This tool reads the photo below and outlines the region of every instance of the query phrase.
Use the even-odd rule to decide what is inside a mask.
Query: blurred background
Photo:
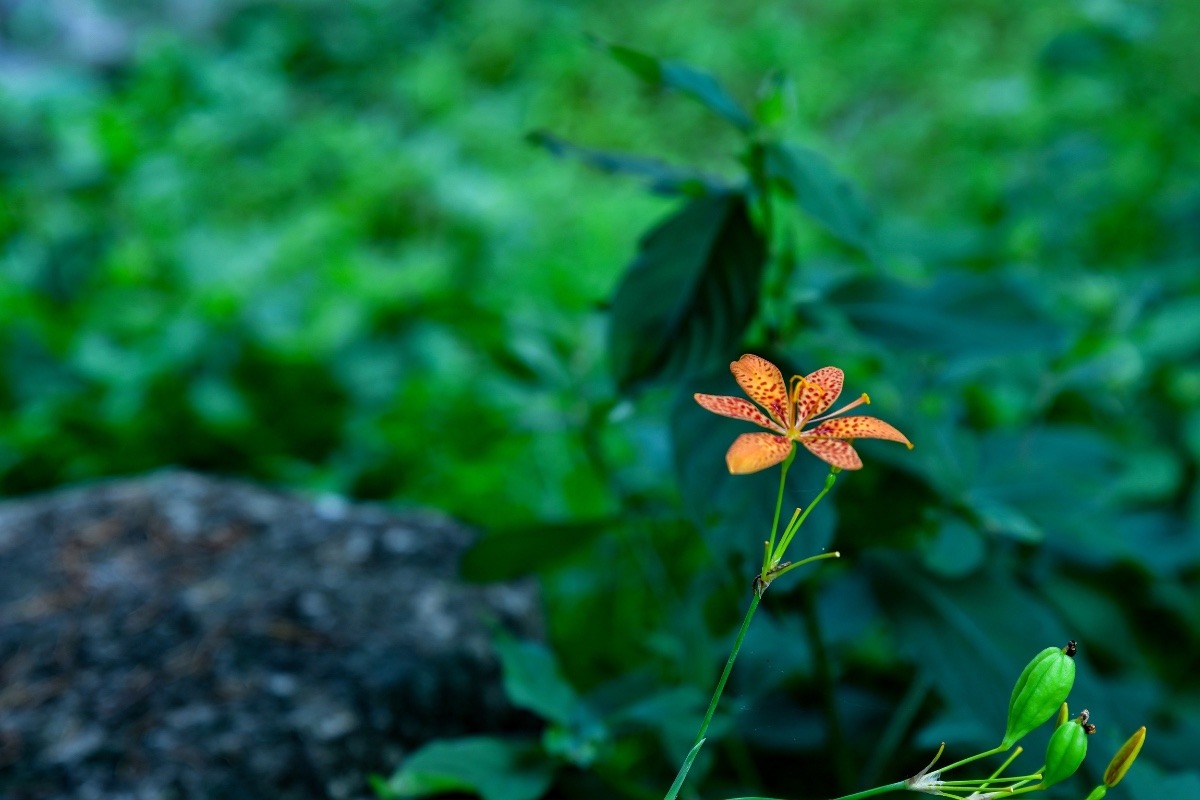
[[[690,392],[738,393],[728,372],[708,364],[673,381],[632,388],[612,378],[608,307],[643,234],[682,201],[554,157],[526,139],[540,129],[590,147],[640,153],[736,182],[741,134],[690,99],[643,84],[591,43],[590,35],[703,68],[748,104],[773,71],[794,86],[778,134],[821,153],[869,199],[873,247],[852,248],[792,208],[759,315],[721,361],[756,351],[799,373],[834,362],[918,448],[863,444],[865,471],[844,477],[793,547],[814,552],[834,545],[848,557],[772,588],[736,670],[717,742],[697,764],[708,798],[735,791],[815,798],[914,773],[943,739],[964,753],[997,741],[1012,679],[1039,648],[1080,639],[1079,696],[1101,728],[1079,789],[1095,783],[1113,749],[1141,723],[1152,727],[1144,757],[1113,796],[1200,798],[1195,742],[1200,739],[1200,240],[1200,4],[1172,2],[810,2],[336,2],[0,0],[0,494],[11,496],[174,464],[289,487],[437,508],[478,526],[484,536],[463,567],[474,581],[537,574],[543,588],[551,657],[574,699],[539,746],[560,794],[642,797],[661,792],[688,746],[744,605],[776,477],[727,477],[721,455],[743,426],[699,412]],[[821,465],[797,462],[786,504],[805,505],[822,485]]]

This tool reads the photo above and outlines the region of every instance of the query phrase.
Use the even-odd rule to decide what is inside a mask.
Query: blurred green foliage
[[[305,2],[226,2],[188,20],[156,18],[154,5],[113,4],[124,43],[97,65],[60,36],[50,5],[19,3],[0,19],[12,47],[0,58],[0,490],[8,494],[173,463],[299,486],[437,506],[476,523],[487,533],[463,567],[475,580],[540,575],[552,650],[508,643],[503,649],[510,695],[549,723],[543,741],[441,743],[395,791],[481,787],[496,800],[552,789],[566,796],[659,796],[686,752],[744,603],[773,502],[773,476],[728,477],[721,456],[741,427],[696,408],[691,392],[735,393],[731,376],[689,343],[710,331],[725,363],[747,350],[773,358],[789,374],[835,363],[918,448],[861,445],[867,469],[847,477],[801,533],[795,552],[837,545],[848,558],[773,587],[743,651],[722,713],[682,795],[818,797],[913,773],[942,739],[962,753],[996,743],[1011,682],[1033,652],[1073,637],[1081,642],[1078,696],[1101,726],[1077,789],[1095,783],[1109,754],[1141,723],[1151,728],[1143,756],[1112,797],[1200,797],[1193,745],[1200,736],[1200,103],[1193,56],[1200,5],[1162,1],[816,3]],[[687,200],[703,190],[738,191],[744,166],[771,171],[785,195],[757,297],[739,295],[737,259],[688,260],[672,242],[717,220],[745,234],[741,200]],[[605,333],[629,306],[618,292],[654,254],[675,256],[675,276],[704,265],[704,319],[682,316],[668,286],[640,285],[656,316],[639,335],[680,345],[649,352]],[[741,164],[744,115],[756,114],[786,145],[761,164]],[[821,464],[796,462],[787,503],[806,504],[821,484]],[[606,179],[549,157],[546,149],[644,180]],[[584,33],[672,57],[666,66],[631,49],[597,47]],[[480,774],[447,780],[439,769],[469,760]],[[683,63],[721,75],[723,90]]]

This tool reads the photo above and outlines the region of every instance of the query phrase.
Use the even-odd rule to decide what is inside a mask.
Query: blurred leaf
[[[527,137],[530,142],[543,148],[556,157],[577,159],[589,167],[608,174],[629,175],[644,180],[652,192],[663,195],[697,196],[732,190],[729,184],[718,177],[687,169],[674,167],[656,159],[583,147],[543,131],[535,131]]]
[[[897,639],[912,664],[926,674],[935,690],[950,706],[943,720],[964,726],[962,732],[971,742],[955,742],[956,747],[994,744],[1003,734],[1007,702],[1015,679],[1029,659],[1042,648],[1074,638],[1073,633],[1048,614],[1043,605],[1002,571],[993,568],[963,581],[931,580],[911,559],[871,559],[871,577],[882,608],[896,628]]]
[[[546,719],[564,725],[568,725],[576,718],[580,703],[573,689],[563,678],[554,654],[543,644],[530,641],[520,641],[506,634],[500,634],[495,639],[495,645],[501,660],[506,695],[515,706],[531,711]]]
[[[534,574],[562,563],[587,548],[602,535],[624,525],[623,520],[605,519],[549,523],[532,521],[517,527],[493,530],[474,544],[463,557],[460,569],[465,579],[475,582],[490,582],[510,580]]]
[[[406,758],[402,766],[389,780],[387,788],[396,797],[414,797],[451,792],[477,793],[486,800],[534,800],[544,794],[553,779],[554,767],[531,743],[484,737],[431,742]]]
[[[1120,789],[1125,791],[1132,800],[1155,800],[1193,798],[1200,798],[1200,771],[1192,770],[1186,772],[1168,773],[1155,766],[1149,759],[1143,756],[1133,766],[1120,785]],[[1147,736],[1148,741],[1153,741],[1153,732]],[[1116,794],[1115,790],[1109,794]]]
[[[713,76],[682,63],[659,59],[631,48],[619,45],[601,44],[614,59],[644,82],[657,86],[676,90],[694,99],[744,132],[750,132],[755,124],[747,112],[736,102]]]
[[[612,304],[609,337],[611,367],[619,385],[626,389],[638,383],[671,376],[684,376],[712,369],[737,350],[744,331],[756,312],[766,259],[766,244],[750,220],[744,196],[737,194],[716,194],[693,200],[648,233],[641,241],[639,252],[617,289]]]
[[[1151,314],[1140,331],[1141,345],[1148,358],[1158,361],[1163,361],[1194,357],[1200,352],[1200,296],[1185,296],[1172,299]]]
[[[794,199],[801,210],[837,238],[870,254],[875,248],[874,220],[866,205],[850,182],[837,173],[826,158],[813,150],[786,143],[767,144],[765,165],[769,179],[781,185]]]
[[[667,753],[673,761],[680,761],[694,744],[697,721],[703,717],[709,697],[694,685],[665,689],[658,685],[652,693],[614,711],[606,719],[611,725],[653,730],[658,734]],[[715,735],[719,735],[722,729],[717,719],[710,731]]]
[[[841,310],[860,333],[874,338],[890,348],[905,349],[980,360],[1004,355],[1037,354],[1043,358],[1065,345],[1065,332],[1046,316],[1035,300],[1039,290],[1016,277],[943,272],[926,286],[916,286],[881,276],[853,277],[834,286],[824,297],[825,302]]]
[[[761,125],[768,128],[778,128],[796,115],[796,86],[791,77],[784,72],[774,71],[767,75],[759,89],[755,107],[755,116]]]
[[[920,553],[925,567],[932,573],[950,578],[961,578],[977,570],[982,564],[987,553],[986,545],[977,531],[957,517],[950,516],[934,524],[934,533],[932,537],[921,542]]]

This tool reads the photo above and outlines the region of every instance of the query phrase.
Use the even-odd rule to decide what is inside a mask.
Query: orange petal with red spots
[[[842,392],[844,381],[844,373],[839,367],[827,366],[807,375],[804,380],[806,384],[818,387],[820,391],[819,400],[815,403],[809,416],[814,416],[822,414],[835,402]]]
[[[766,433],[748,433],[738,437],[731,446],[726,455],[726,463],[731,474],[748,474],[762,470],[782,462],[790,453],[793,446],[791,440],[785,437]]]
[[[751,399],[763,407],[772,418],[783,427],[788,427],[791,423],[787,389],[780,371],[774,364],[756,355],[746,354],[739,361],[731,363],[730,368],[740,386]]]
[[[911,449],[912,445],[904,435],[890,424],[876,418],[867,416],[830,418],[815,427],[804,432],[804,436],[821,437],[834,437],[844,439],[872,438],[889,440],[903,443]]]
[[[707,410],[723,416],[749,421],[764,427],[776,430],[782,434],[785,430],[773,422],[755,406],[747,400],[740,398],[725,396],[718,396],[695,393],[694,397],[698,404]]]
[[[848,470],[859,470],[863,465],[859,456],[852,446],[847,442],[839,439],[800,439],[799,441],[814,455],[833,466]]]

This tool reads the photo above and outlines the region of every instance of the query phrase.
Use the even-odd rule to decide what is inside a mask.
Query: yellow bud
[[[1124,776],[1139,754],[1144,742],[1147,728],[1143,726],[1135,731],[1113,757],[1104,773],[1104,785],[1110,788],[1116,786]]]
[[[1069,717],[1069,711],[1067,702],[1063,702],[1059,709],[1055,725],[1056,728],[1068,721]]]

